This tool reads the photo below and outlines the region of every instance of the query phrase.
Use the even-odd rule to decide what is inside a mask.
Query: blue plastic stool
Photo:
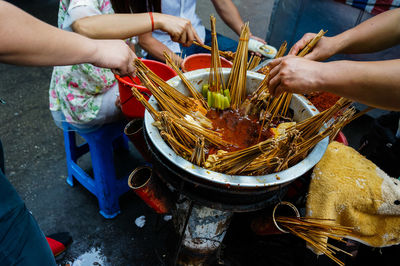
[[[127,183],[128,175],[118,180],[115,172],[113,152],[115,148],[124,148],[128,151],[128,139],[124,133],[125,124],[121,122],[107,124],[96,130],[87,133],[77,130],[67,122],[63,122],[62,125],[64,133],[64,140],[66,155],[68,172],[67,183],[72,186],[74,185],[74,179],[76,180],[97,197],[101,215],[108,219],[113,218],[120,213],[119,201],[119,197],[130,189]],[[77,159],[88,152],[90,153],[93,171],[93,178],[82,169],[77,163]],[[76,144],[76,133],[85,139],[86,143],[79,145]]]

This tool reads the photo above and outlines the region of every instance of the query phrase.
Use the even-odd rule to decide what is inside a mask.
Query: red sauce
[[[309,95],[306,95],[307,98],[320,112],[325,110],[329,108],[335,104],[340,97],[331,93],[327,92],[315,92]]]
[[[234,151],[243,149],[251,146],[256,144],[261,141],[265,140],[268,138],[272,137],[272,132],[263,130],[259,141],[258,137],[261,126],[256,116],[245,116],[236,110],[229,110],[219,111],[212,109],[207,113],[207,117],[212,121],[213,126],[213,130],[217,131],[222,133],[223,139],[230,143],[234,144],[227,149],[223,149],[229,151]],[[209,154],[215,153],[217,149],[216,147],[209,147]]]

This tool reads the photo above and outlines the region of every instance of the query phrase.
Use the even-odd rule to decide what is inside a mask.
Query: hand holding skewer
[[[197,41],[199,43],[203,43],[201,39],[198,35],[196,31],[191,24],[190,20],[169,15],[165,14],[154,13],[154,19],[157,26],[158,20],[160,20],[160,29],[166,32],[171,36],[171,40],[180,43],[184,46],[188,46],[192,45],[193,41]]]
[[[234,61],[233,60],[235,56],[235,53],[231,51],[220,51],[219,49],[219,55],[225,58],[230,61]],[[211,51],[211,47],[207,45],[194,41],[193,44],[194,44],[210,51]]]
[[[318,90],[321,79],[323,75],[323,68],[325,67],[322,63],[295,56],[288,56],[276,59],[269,64],[270,70],[268,80],[268,86],[269,90],[272,95],[279,95],[285,91],[293,93],[306,94]]]
[[[324,37],[319,40],[309,53],[304,56],[304,58],[317,61],[322,61],[334,55],[339,47],[337,41],[336,43],[335,37]],[[300,51],[301,51],[318,35],[314,33],[306,33],[302,38],[293,45],[288,54],[289,55],[298,55]]]

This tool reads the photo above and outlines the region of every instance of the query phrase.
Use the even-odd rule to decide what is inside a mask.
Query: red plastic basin
[[[211,54],[201,53],[197,54],[194,54],[187,57],[183,60],[183,68],[187,71],[191,71],[199,69],[210,68],[211,64]],[[232,63],[226,59],[220,56],[221,60],[221,66],[223,67],[230,68],[232,67]]]
[[[133,78],[127,77],[129,76],[122,77],[118,75],[114,75],[118,81],[119,90],[121,106],[122,111],[125,117],[126,117],[130,120],[136,118],[143,118],[145,109],[143,105],[132,95],[131,87],[133,86],[138,89],[138,91],[142,93],[147,101],[151,95],[151,93],[146,87],[142,86],[140,81],[138,77]],[[175,71],[170,67],[163,63],[157,61],[145,59],[140,60],[151,70],[161,78],[166,81],[177,75]]]

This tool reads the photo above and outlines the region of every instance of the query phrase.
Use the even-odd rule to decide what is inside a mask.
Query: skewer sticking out
[[[314,135],[319,132],[319,131],[326,122],[336,114],[348,107],[352,102],[352,101],[345,98],[340,98],[333,106],[326,110],[313,116],[306,119],[296,124],[297,129],[302,132],[302,136],[304,139],[308,139]]]
[[[231,144],[222,139],[221,133],[205,128],[202,126],[190,116],[183,118],[179,118],[173,115],[168,112],[161,112],[159,123],[155,124],[160,130],[164,131],[169,134],[173,137],[181,144],[185,147],[190,150],[194,149],[199,138],[203,138],[207,143],[211,143],[217,147],[223,148]]]
[[[264,126],[266,122],[267,128],[269,128],[269,124],[278,116],[286,116],[287,111],[289,107],[291,101],[292,95],[285,92],[277,97],[272,97],[272,95],[269,95],[268,103],[266,107],[262,121],[262,125],[260,129],[259,136],[259,140]],[[257,90],[258,91],[268,90],[267,86],[268,84],[269,68],[267,65],[268,71],[264,79],[260,84]],[[276,58],[283,57],[287,49],[287,43],[285,40],[280,47],[275,57]],[[269,118],[266,117],[269,115]],[[251,98],[255,100],[255,98]]]
[[[351,235],[355,228],[340,225],[335,222],[335,220],[329,219],[324,219],[305,217],[300,217],[298,210],[292,203],[283,201],[275,206],[272,215],[273,221],[277,228],[284,233],[290,233],[302,239],[317,252],[324,254],[339,265],[344,266],[345,264],[334,256],[339,252],[341,252],[352,257],[352,254],[345,251],[329,243],[328,244],[328,239],[332,239],[341,242],[345,243],[344,237]],[[287,205],[295,211],[297,217],[293,217],[275,216],[275,212],[277,207],[282,205]]]
[[[205,161],[205,154],[204,150],[205,146],[204,138],[202,137],[201,137],[196,140],[196,142],[195,147],[191,156],[190,161],[195,164],[200,166],[204,166],[203,165]]]
[[[192,151],[183,145],[172,136],[164,131],[160,131],[160,134],[162,137],[170,146],[174,151],[177,154],[184,158],[190,158],[192,155]]]
[[[252,70],[259,65],[261,61],[261,57],[256,55],[252,55],[249,60],[248,62],[247,69],[248,70]]]
[[[153,105],[152,107],[151,105],[137,89],[138,88],[133,87],[131,88],[133,96],[147,109],[152,116],[155,121],[157,121],[160,119],[160,115],[158,111],[154,109]]]
[[[216,29],[215,25],[216,21],[215,16],[210,16],[211,30],[212,43],[211,50],[211,64],[208,84],[203,85],[202,92],[207,99],[208,106],[213,107],[217,109],[223,110],[230,107],[230,100],[231,100],[229,92],[226,88],[224,80],[222,75],[221,68],[221,60],[218,51],[218,45]]]
[[[188,97],[177,90],[171,86],[153,72],[141,61],[137,59],[135,61],[135,65],[137,69],[137,75],[141,81],[143,85],[147,87],[156,99],[161,110],[163,111],[167,111],[174,115],[178,117],[184,117],[187,115],[192,116],[193,118],[202,122],[206,122],[206,124],[211,125],[211,121],[205,117],[206,110],[198,103],[192,98]]]
[[[266,115],[271,114],[271,115],[267,122],[267,127],[269,127],[269,123],[275,118],[281,116],[286,116],[292,97],[292,93],[285,92],[278,96],[274,98],[270,107],[266,109],[265,115],[262,122],[262,126],[259,135],[259,139],[261,135],[261,130],[262,130],[266,121]],[[298,55],[298,56],[302,57],[306,55],[317,43],[321,38],[327,31],[320,30],[320,31],[307,45]],[[287,49],[287,42],[285,41],[281,46],[278,51],[275,58],[283,57]],[[267,86],[267,84],[264,85]]]
[[[248,50],[248,45],[250,34],[249,24],[247,21],[242,27],[238,45],[235,58],[233,64],[231,72],[228,79],[227,87],[229,90],[231,97],[231,107],[236,110],[242,103],[246,97],[246,88],[247,72]]]
[[[281,45],[275,57],[276,58],[278,58],[283,57],[287,49],[287,43],[285,40]]]
[[[220,56],[224,57],[225,58],[230,61],[234,61],[233,60],[235,56],[235,53],[231,51],[223,51],[219,50],[218,52]],[[211,47],[207,45],[198,43],[199,42],[195,41],[192,43],[198,46],[208,50],[211,51]]]
[[[297,56],[303,57],[304,56],[312,50],[312,49],[327,31],[323,31],[322,28],[317,35],[304,47],[302,51],[301,50]]]
[[[217,161],[209,168],[212,170],[229,174],[238,174],[249,164],[262,153],[271,151],[277,144],[275,140],[271,138],[245,149],[239,150],[234,152],[224,153],[217,157]]]
[[[166,59],[166,61],[173,69],[176,72],[183,82],[191,95],[196,101],[200,103],[205,110],[209,110],[210,109],[207,103],[202,95],[196,90],[192,84],[186,77],[179,68],[173,61],[170,55],[165,51],[164,52],[164,56]]]

